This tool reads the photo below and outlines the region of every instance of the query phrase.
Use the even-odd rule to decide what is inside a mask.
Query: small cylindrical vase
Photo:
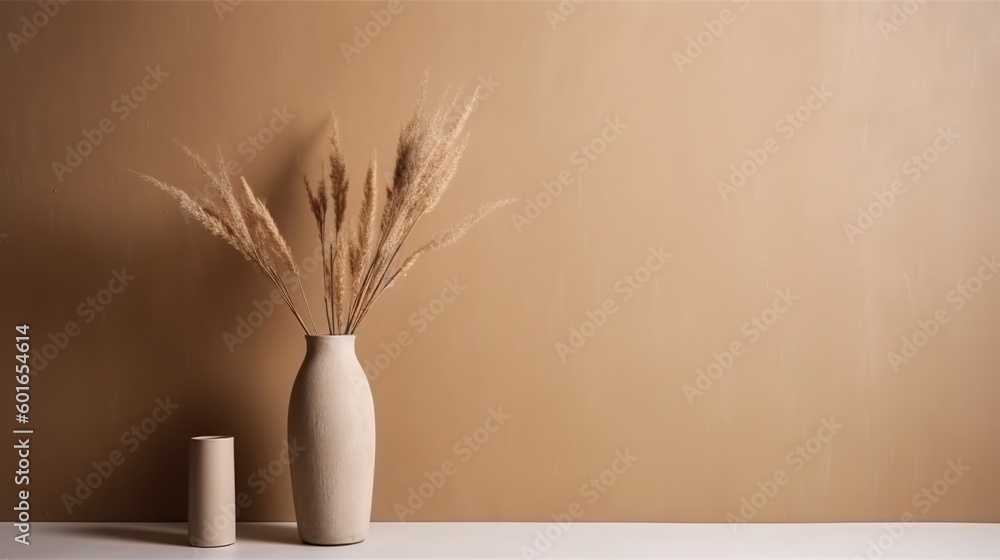
[[[190,545],[196,547],[218,547],[234,544],[236,533],[235,476],[234,461],[234,438],[230,436],[203,436],[191,438],[189,457],[188,540]]]

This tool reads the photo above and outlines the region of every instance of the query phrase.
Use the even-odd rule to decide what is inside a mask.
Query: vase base
[[[236,541],[219,544],[197,544],[193,542],[189,541],[189,546],[195,548],[220,548],[234,545]]]
[[[305,544],[313,546],[328,546],[333,547],[344,546],[348,546],[356,544],[360,544],[366,540],[364,537],[359,540],[352,540],[341,542],[312,542],[304,538],[300,537],[301,541]]]

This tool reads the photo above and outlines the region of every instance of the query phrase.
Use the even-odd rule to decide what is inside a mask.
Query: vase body
[[[293,385],[288,410],[288,445],[296,445],[303,450],[290,464],[290,471],[298,534],[304,543],[320,545],[340,545],[361,542],[368,536],[373,491],[375,456],[375,421],[373,401],[369,383],[356,355],[354,335],[306,336],[306,355]]]

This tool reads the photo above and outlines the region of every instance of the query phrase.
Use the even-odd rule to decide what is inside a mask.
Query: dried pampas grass
[[[400,132],[391,182],[386,187],[381,219],[378,215],[377,159],[373,153],[366,175],[358,217],[346,220],[349,183],[346,162],[341,148],[338,121],[331,110],[328,131],[329,151],[320,163],[322,176],[311,182],[308,172],[302,172],[309,208],[316,223],[323,256],[323,283],[325,316],[329,334],[353,334],[376,300],[412,268],[421,255],[446,247],[464,236],[471,227],[512,200],[497,201],[483,206],[451,228],[444,230],[404,257],[402,247],[420,219],[435,208],[454,177],[467,143],[466,124],[478,100],[478,89],[460,102],[461,93],[445,94],[431,113],[425,114],[426,74],[420,85],[415,113]],[[320,334],[308,306],[292,252],[262,200],[256,197],[243,177],[235,193],[220,152],[217,170],[186,148],[182,148],[211,186],[221,202],[221,208],[208,196],[192,196],[151,176],[136,173],[174,198],[182,209],[211,233],[226,241],[248,260],[254,263],[275,287],[307,334]],[[282,272],[295,275],[312,328],[306,326],[286,285]]]
[[[278,292],[290,309],[304,331],[310,332],[298,310],[283,278],[279,266],[292,273],[302,290],[299,273],[289,246],[263,202],[253,194],[245,179],[241,178],[241,196],[236,196],[222,160],[217,173],[203,160],[185,148],[185,152],[213,187],[221,200],[225,208],[219,209],[211,197],[204,195],[192,197],[182,191],[151,176],[133,171],[139,177],[164,191],[178,202],[183,211],[198,222],[208,231],[226,241],[248,260],[256,265]],[[308,303],[303,292],[302,299],[308,311]]]
[[[350,266],[343,270],[351,279],[343,285],[351,292],[345,295],[350,302],[336,334],[352,334],[375,301],[414,265],[420,255],[443,247],[459,239],[477,222],[493,211],[510,202],[503,201],[483,206],[478,212],[437,236],[403,259],[402,249],[414,227],[422,217],[434,209],[451,182],[467,144],[467,136],[464,129],[478,100],[478,89],[461,101],[461,91],[449,97],[446,93],[431,114],[424,113],[427,81],[425,76],[419,87],[415,114],[403,127],[397,144],[396,159],[391,182],[385,187],[385,199],[380,220],[376,220],[376,161],[373,156],[366,179],[363,199],[350,250]],[[339,139],[334,135],[331,139],[331,166],[336,160],[338,167],[344,167],[339,149]],[[330,126],[336,136],[337,126]],[[376,234],[376,221],[380,228]]]

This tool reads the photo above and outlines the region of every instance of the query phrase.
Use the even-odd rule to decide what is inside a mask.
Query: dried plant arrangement
[[[469,138],[465,128],[478,98],[478,89],[461,102],[461,94],[444,95],[432,112],[425,111],[426,77],[421,81],[414,115],[403,127],[398,140],[392,178],[385,187],[385,197],[379,218],[377,162],[373,154],[365,178],[361,205],[356,217],[346,220],[349,180],[335,115],[331,110],[328,133],[329,155],[323,159],[322,176],[311,180],[308,173],[302,172],[309,208],[317,224],[318,238],[322,248],[325,333],[319,331],[308,302],[292,252],[262,200],[256,197],[243,177],[238,188],[233,186],[220,151],[216,169],[185,147],[184,152],[212,187],[210,195],[200,194],[194,196],[149,175],[135,172],[138,176],[170,195],[184,211],[211,233],[223,239],[260,270],[278,292],[306,334],[352,335],[378,298],[404,276],[422,255],[451,245],[483,218],[514,200],[503,200],[486,204],[450,228],[442,231],[404,256],[403,247],[419,220],[434,209],[453,179]],[[308,325],[285,281],[293,277],[297,284]]]

